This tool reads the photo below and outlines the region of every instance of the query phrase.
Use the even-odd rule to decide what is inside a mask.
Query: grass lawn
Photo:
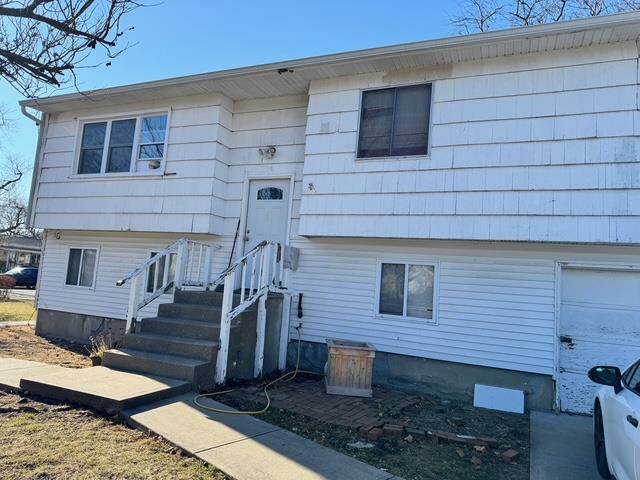
[[[162,440],[105,419],[88,411],[54,403],[46,403],[0,392],[0,477],[4,480],[56,479],[112,479],[223,480],[231,478],[200,460],[182,455],[179,450]]]
[[[26,300],[12,300],[0,301],[0,322],[29,321],[35,321],[35,310],[32,299]]]

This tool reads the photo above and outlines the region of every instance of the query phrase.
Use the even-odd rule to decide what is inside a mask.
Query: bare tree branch
[[[495,29],[549,23],[589,16],[597,16],[640,9],[640,0],[464,0],[460,5],[458,13],[452,17],[450,23],[458,33],[465,33],[482,32]]]
[[[134,0],[0,0],[0,75],[25,96],[34,96],[48,86],[58,87],[70,79],[74,70],[99,46],[108,59],[114,58],[127,48],[126,44],[122,47],[119,42],[124,32],[120,27],[123,17],[141,4]]]

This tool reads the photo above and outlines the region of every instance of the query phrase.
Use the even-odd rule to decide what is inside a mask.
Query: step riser
[[[223,292],[205,291],[187,291],[176,290],[174,296],[174,303],[179,304],[192,304],[220,307],[222,306]],[[233,297],[233,305],[234,307],[240,304],[240,294],[236,293]],[[248,289],[246,295],[248,297]]]
[[[219,326],[207,324],[197,325],[184,325],[176,323],[163,322],[153,318],[142,319],[141,326],[141,331],[143,332],[160,334],[184,338],[189,338],[207,340],[219,340]]]
[[[161,376],[193,382],[196,377],[196,367],[172,364],[150,359],[118,354],[108,351],[104,353],[102,365],[107,367],[112,368]]]
[[[182,318],[194,321],[198,321],[214,323],[219,323],[221,314],[219,307],[200,305],[195,306],[187,304],[171,303],[160,304],[158,308],[158,316],[178,318]]]
[[[139,350],[157,353],[161,353],[210,361],[215,358],[217,351],[217,347],[203,345],[191,344],[162,339],[148,338],[134,334],[129,334],[124,336],[123,341],[123,347]]]

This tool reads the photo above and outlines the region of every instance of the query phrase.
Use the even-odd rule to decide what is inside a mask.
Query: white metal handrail
[[[134,322],[137,318],[139,311],[154,300],[174,287],[193,286],[206,288],[210,281],[213,246],[204,243],[181,238],[156,254],[116,282],[117,287],[131,282],[126,321],[126,333],[130,333]]]
[[[231,321],[258,300],[257,337],[255,356],[254,376],[261,376],[264,356],[264,338],[266,326],[266,297],[269,292],[286,292],[284,273],[283,245],[277,243],[263,241],[228,268],[211,284],[215,287],[220,284],[224,285],[221,311],[220,342],[216,365],[216,384],[224,383],[226,377]],[[235,290],[239,290],[239,302],[237,306],[233,307],[233,296]]]

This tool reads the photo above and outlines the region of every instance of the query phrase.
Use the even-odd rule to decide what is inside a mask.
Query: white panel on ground
[[[597,365],[613,365],[623,369],[640,357],[640,272],[591,269],[563,268],[561,278],[559,335],[560,339],[558,386],[559,406],[562,411],[577,413],[591,413],[595,393],[598,387],[588,379],[587,373],[590,368]]]
[[[478,407],[515,413],[524,413],[524,392],[519,390],[476,384],[474,388],[474,406]]]

